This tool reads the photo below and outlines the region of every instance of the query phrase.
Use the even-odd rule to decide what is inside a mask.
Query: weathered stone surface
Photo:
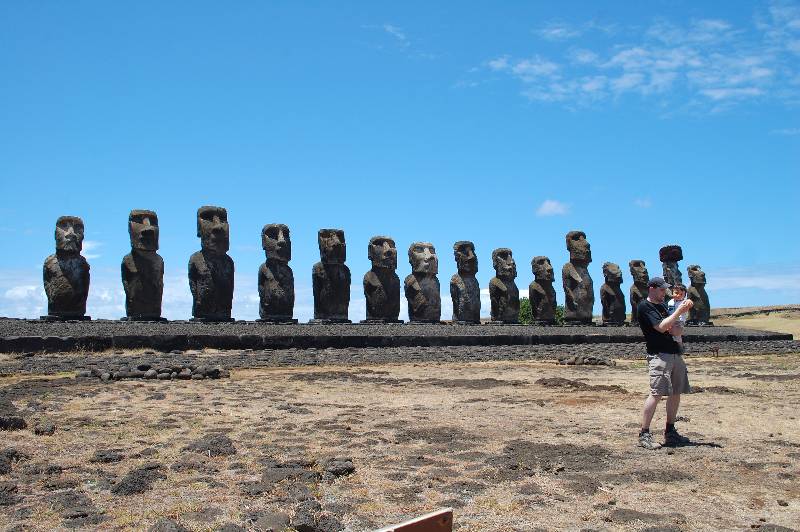
[[[566,325],[584,325],[592,323],[592,311],[594,303],[593,283],[587,267],[591,262],[591,249],[584,232],[580,231],[570,231],[566,236],[566,245],[570,255],[570,261],[563,266],[562,273],[562,278],[565,295],[565,301],[564,320]]]
[[[288,264],[291,259],[291,242],[289,228],[283,224],[266,224],[262,230],[262,246],[266,255],[266,262],[259,267],[258,278],[258,286],[260,301],[259,315],[262,321],[281,323],[297,323],[293,318],[293,311],[295,296],[293,271]]]
[[[128,320],[160,320],[163,288],[164,261],[157,253],[159,246],[159,227],[156,213],[148,210],[132,210],[129,215],[128,225],[131,247],[131,252],[123,258],[121,269],[122,282],[126,296],[126,315]]]
[[[397,251],[395,242],[392,238],[385,236],[375,236],[370,239],[368,247],[368,257],[372,264],[371,269],[364,275],[363,285],[366,301],[366,322],[373,323],[399,323],[400,301],[400,281],[395,271],[397,267]]]
[[[690,265],[688,268],[688,273],[691,283],[688,292],[688,298],[693,301],[694,305],[689,311],[689,316],[687,321],[687,325],[694,326],[708,326],[713,325],[710,319],[710,305],[708,295],[705,288],[706,282],[705,274],[699,265]]]
[[[434,245],[427,242],[416,242],[411,244],[408,250],[408,256],[413,272],[405,278],[404,287],[408,305],[409,321],[413,323],[439,323],[441,319],[441,305],[440,284],[437,277],[438,271],[438,258]]]
[[[234,262],[227,254],[229,247],[229,227],[226,209],[219,207],[205,206],[198,209],[197,216],[197,236],[201,238],[201,249],[190,257],[188,270],[190,288],[193,298],[192,316],[196,321],[230,321],[234,286]]]
[[[38,421],[34,426],[33,430],[35,435],[45,436],[49,436],[54,434],[56,430],[55,424],[49,421]]]
[[[531,307],[533,324],[546,325],[552,325],[556,323],[556,308],[557,306],[556,295],[553,285],[554,279],[554,271],[551,263],[548,257],[544,256],[537,256],[532,259],[531,264],[532,271],[534,275],[534,280],[529,286],[529,299]]]
[[[315,264],[312,271],[312,279],[314,299],[314,318],[310,323],[349,323],[348,312],[350,293],[351,274],[349,268],[345,265],[346,257],[346,245],[344,231],[337,229],[320,229],[318,233],[318,239],[321,261]]]
[[[492,253],[493,266],[497,275],[490,280],[489,287],[491,306],[491,322],[510,324],[519,323],[519,291],[515,281],[517,274],[516,266],[511,249],[507,248],[497,248]]]
[[[90,281],[90,267],[85,258],[80,254],[84,237],[84,225],[81,218],[73,216],[60,216],[57,221],[55,230],[56,252],[45,260],[43,270],[44,287],[48,301],[48,315],[43,319],[70,320],[78,320],[89,319],[85,314]]]
[[[166,479],[166,475],[162,471],[163,467],[159,464],[155,463],[150,463],[130,471],[116,484],[111,489],[111,494],[124,496],[144,493],[152,489],[152,485],[155,481]]]
[[[223,434],[209,434],[191,443],[183,449],[186,450],[201,453],[211,457],[218,456],[228,456],[236,454],[236,450],[231,439]]]
[[[630,289],[631,319],[631,326],[639,326],[637,309],[640,302],[647,297],[648,293],[647,283],[649,280],[649,274],[644,260],[634,259],[629,262],[630,273],[633,279],[633,283]]]
[[[450,292],[452,301],[453,313],[452,320],[457,323],[474,324],[480,323],[480,310],[481,306],[479,285],[476,276],[478,269],[478,261],[473,243],[469,241],[459,241],[454,244],[453,249],[458,272],[452,276],[450,283]]]
[[[626,317],[626,308],[624,295],[621,289],[622,275],[619,265],[609,262],[603,263],[603,274],[606,282],[601,286],[600,292],[602,308],[602,321],[603,325],[618,326],[624,325]]]
[[[659,251],[659,256],[662,263],[663,273],[663,277],[668,284],[673,285],[683,283],[681,273],[678,264],[679,260],[683,260],[682,249],[679,245],[668,245],[663,247]],[[672,298],[672,292],[668,288],[667,296]]]

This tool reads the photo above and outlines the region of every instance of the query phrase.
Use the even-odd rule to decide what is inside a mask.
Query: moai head
[[[512,254],[512,250],[508,248],[497,248],[492,253],[493,266],[496,272],[496,276],[501,279],[508,280],[512,280],[517,277],[516,265]]]
[[[394,271],[397,267],[397,251],[395,242],[392,238],[384,236],[375,236],[370,239],[368,247],[368,257],[372,264],[372,269],[384,269]]]
[[[702,286],[706,284],[706,278],[704,273],[699,265],[690,265],[687,270],[692,286]]]
[[[603,273],[605,280],[606,284],[622,284],[622,273],[620,268],[617,264],[609,262],[603,263]]]
[[[679,245],[669,245],[662,247],[659,251],[660,262],[677,262],[683,260],[682,249]]]
[[[226,209],[214,206],[203,206],[198,209],[197,214],[197,236],[201,238],[201,246],[203,250],[217,254],[225,254],[229,249],[229,227]]]
[[[590,245],[587,240],[585,232],[579,231],[570,231],[566,236],[566,241],[567,249],[570,254],[570,261],[587,264],[592,262],[591,255]]]
[[[548,257],[544,256],[537,256],[532,259],[531,263],[532,271],[537,282],[553,282],[555,278],[553,268]]]
[[[289,228],[284,224],[267,224],[262,229],[261,238],[262,236],[262,246],[268,260],[288,263],[291,259],[291,244]]]
[[[469,241],[458,241],[453,245],[454,255],[459,275],[475,275],[478,270],[478,261],[473,243]]]
[[[339,229],[320,229],[318,232],[318,239],[321,261],[327,264],[344,264],[346,260],[346,245],[344,231]]]
[[[82,244],[84,237],[84,225],[81,218],[73,216],[62,216],[57,219],[55,231],[56,251],[68,253],[79,253],[82,249]]]
[[[649,279],[649,275],[645,263],[645,261],[636,259],[629,262],[630,272],[633,278],[635,284],[643,285],[647,283]]]
[[[148,210],[132,210],[129,215],[128,225],[131,247],[134,250],[154,252],[159,249],[159,228],[157,216],[155,212]]]
[[[434,276],[438,274],[438,259],[435,248],[432,243],[422,242],[416,242],[411,244],[408,250],[409,261],[412,268],[412,272],[422,274]]]

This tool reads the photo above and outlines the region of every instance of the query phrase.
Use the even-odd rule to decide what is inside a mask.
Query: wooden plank
[[[452,508],[445,508],[407,521],[382,528],[375,532],[452,532],[453,520],[453,513]]]

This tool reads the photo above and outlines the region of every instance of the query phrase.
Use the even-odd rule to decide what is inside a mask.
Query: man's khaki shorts
[[[658,354],[647,354],[650,383],[651,395],[658,396],[666,396],[690,393],[691,389],[689,384],[687,368],[681,354],[658,353]]]

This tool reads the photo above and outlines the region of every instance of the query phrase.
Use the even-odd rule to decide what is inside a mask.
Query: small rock
[[[110,373],[106,372],[102,373],[101,373],[100,377],[101,381],[106,382],[110,381],[112,379],[112,375]]]
[[[169,380],[172,378],[171,377],[170,373],[158,373],[157,378],[159,380]]]
[[[121,449],[106,449],[102,450],[96,450],[94,454],[90,460],[90,462],[95,463],[115,463],[120,461],[124,459],[124,455],[121,453]]]
[[[204,380],[205,378],[204,374],[194,373],[191,375],[191,380]]]
[[[789,504],[787,501],[779,499],[777,502],[778,505],[784,507],[788,506]]]
[[[137,366],[137,370],[144,372],[150,371],[149,370],[153,367],[149,364],[140,364]]]
[[[317,530],[327,532],[337,532],[341,531],[345,529],[344,525],[337,519],[333,516],[329,514],[322,514],[319,518],[317,522]]]
[[[280,513],[264,512],[253,523],[253,527],[257,530],[264,532],[280,532],[284,530],[288,527],[290,522],[289,518],[286,514]]]
[[[325,472],[335,478],[337,477],[350,475],[355,471],[355,467],[351,459],[347,458],[333,458],[326,463],[325,468]]]
[[[177,375],[177,378],[182,380],[186,380],[190,379],[192,375],[191,370],[187,368],[183,368]]]
[[[17,430],[21,430],[27,428],[27,424],[23,417],[10,413],[0,413],[0,430],[12,431]]]
[[[33,430],[35,435],[42,435],[49,436],[54,434],[56,427],[52,422],[40,422],[35,425]]]
[[[80,371],[76,373],[76,377],[79,378],[88,378],[93,376],[91,371],[87,370],[83,371]]]
[[[231,439],[222,434],[209,434],[187,445],[183,450],[191,451],[205,454],[209,456],[228,456],[236,454],[236,450]]]
[[[11,482],[0,482],[0,506],[10,506],[18,503],[22,499],[16,497],[17,489],[17,485]]]
[[[115,485],[111,488],[111,492],[116,495],[127,495],[140,494],[150,490],[154,481],[166,479],[166,475],[161,471],[162,467],[159,463],[151,463],[130,471]]]
[[[157,371],[154,369],[149,369],[145,371],[144,378],[147,379],[155,379],[158,375]]]

